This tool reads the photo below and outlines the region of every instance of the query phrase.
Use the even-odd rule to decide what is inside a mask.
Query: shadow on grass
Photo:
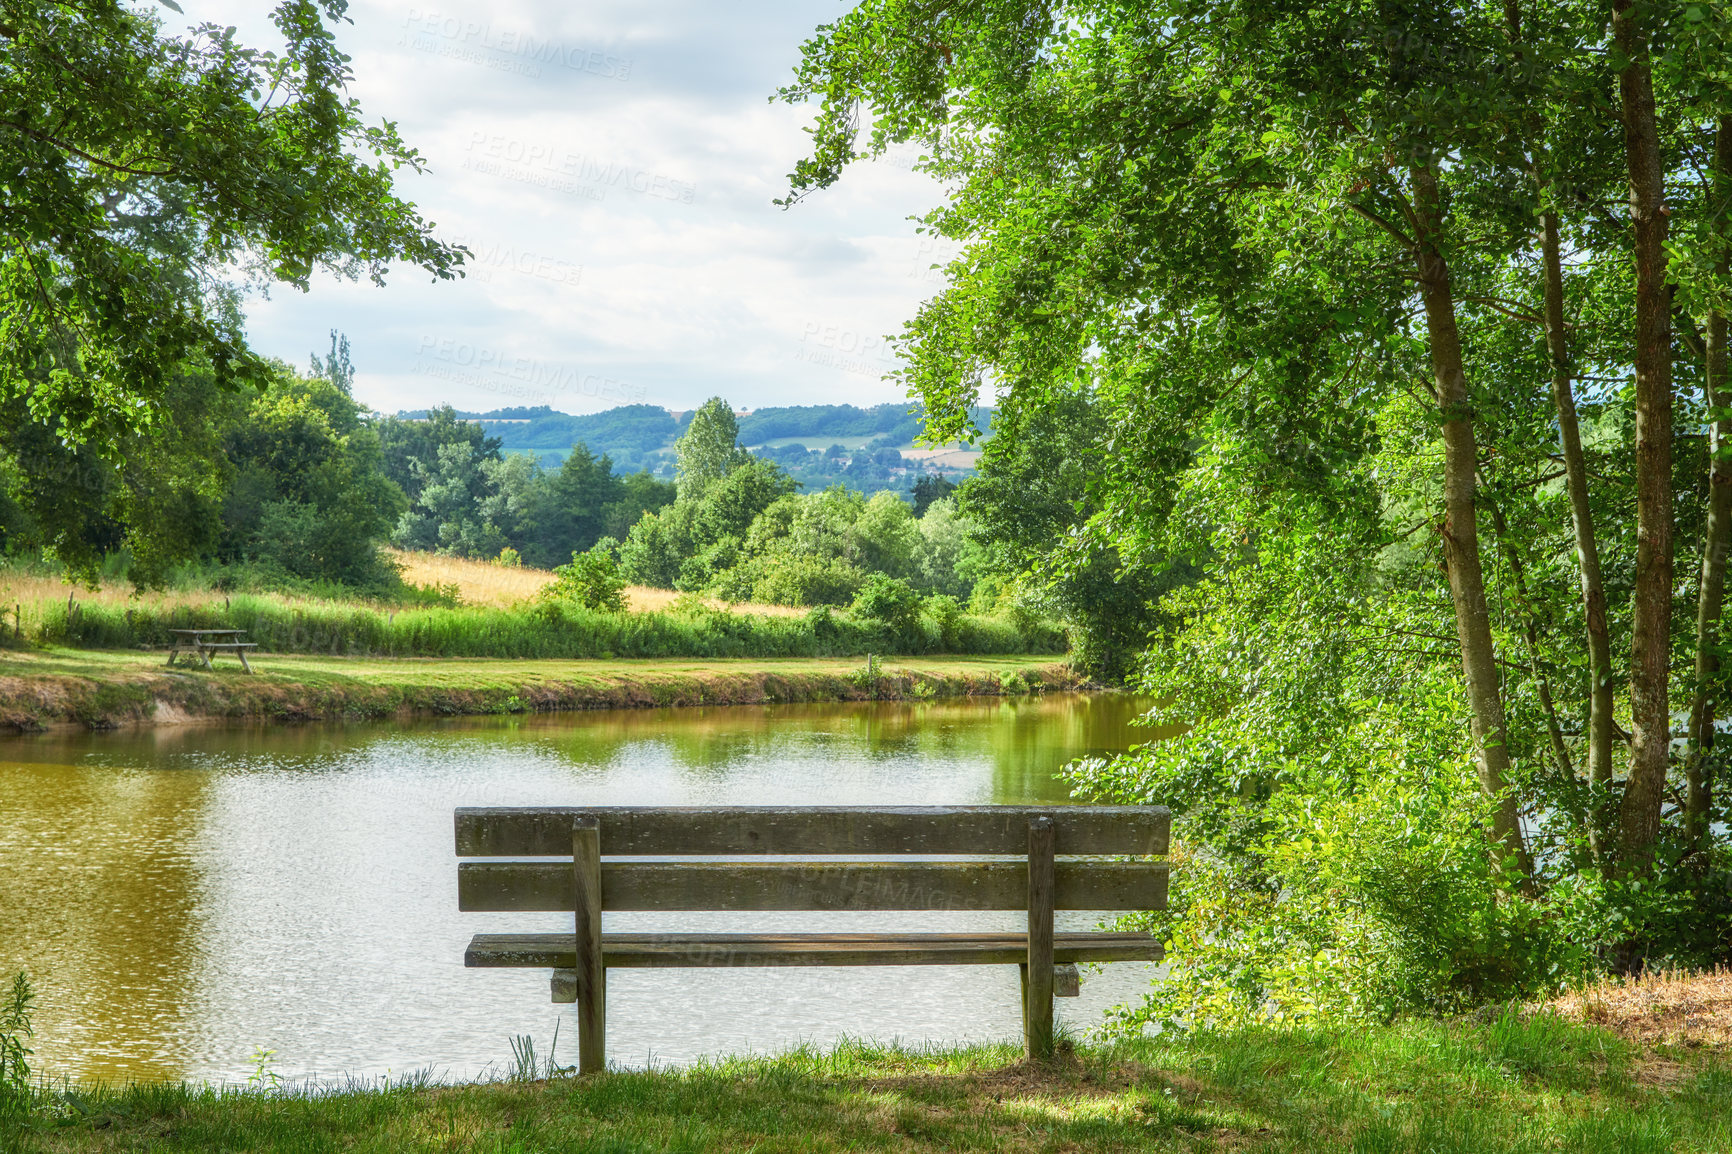
[[[1721,1053],[1641,1053],[1607,1033],[1554,1017],[1507,1012],[1488,1019],[1330,1030],[1252,1029],[1082,1047],[1046,1066],[1027,1065],[1005,1046],[926,1051],[848,1043],[829,1051],[800,1050],[772,1058],[719,1061],[682,1069],[480,1084],[322,1087],[277,1093],[171,1086],[73,1090],[45,1096],[34,1121],[6,1132],[0,1148],[21,1151],[468,1151],[518,1154],[665,1151],[1197,1151],[1462,1152],[1700,1152],[1732,1150],[1732,1077]]]

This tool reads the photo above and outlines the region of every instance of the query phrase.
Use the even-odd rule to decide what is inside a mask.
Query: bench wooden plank
[[[602,862],[602,909],[606,911],[981,910],[1026,910],[1029,895],[1027,861],[901,862],[828,863],[682,862]],[[574,911],[574,877],[569,860],[564,863],[522,862],[464,862],[459,865],[459,908],[463,911]],[[1063,862],[1056,866],[1055,908],[1071,910],[1147,910],[1165,908],[1168,866],[1163,862]]]
[[[734,807],[616,807],[458,808],[455,814],[456,852],[461,857],[569,856],[573,817],[591,813],[600,819],[602,852],[607,856],[878,854],[1026,854],[1029,818],[1048,815],[1055,821],[1058,855],[1161,855],[1167,852],[1171,816],[1166,807],[1032,806],[877,807]]]
[[[1027,936],[1016,931],[942,934],[812,934],[608,933],[601,938],[605,965],[611,968],[689,968],[874,965],[1016,964],[1027,962]],[[571,969],[575,963],[574,937],[566,934],[475,934],[465,954],[465,966],[479,968],[513,967]],[[1053,958],[1059,964],[1118,961],[1160,961],[1164,955],[1161,943],[1149,934],[1122,932],[1059,932],[1054,935]]]

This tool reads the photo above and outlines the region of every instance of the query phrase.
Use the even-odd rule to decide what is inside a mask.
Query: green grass
[[[881,665],[878,678],[865,677],[863,661],[853,658],[685,658],[586,660],[459,658],[429,659],[255,654],[251,676],[232,657],[218,655],[210,672],[184,663],[168,670],[161,652],[54,648],[0,652],[0,723],[24,729],[74,722],[96,728],[194,717],[279,720],[362,720],[409,714],[468,715],[621,707],[740,704],[988,694],[1075,685],[1076,677],[1048,656],[936,656],[899,658]]]
[[[567,604],[538,603],[509,608],[477,606],[392,609],[359,603],[321,602],[294,604],[266,596],[238,595],[201,604],[125,606],[94,601],[53,608],[36,632],[43,643],[93,649],[123,649],[168,645],[176,628],[239,628],[265,652],[385,657],[604,658],[623,657],[809,657],[932,653],[1060,653],[1065,643],[1061,632],[1047,624],[964,615],[945,629],[924,616],[916,628],[903,632],[841,612],[818,611],[802,616],[755,615],[708,608],[631,613],[599,612]]]
[[[169,1086],[75,1090],[42,1098],[36,1119],[0,1144],[6,1151],[473,1151],[494,1154],[667,1151],[1317,1151],[1332,1154],[1494,1154],[1559,1151],[1587,1154],[1704,1154],[1732,1149],[1732,1068],[1718,1051],[1640,1051],[1601,1030],[1541,1015],[1484,1022],[1416,1023],[1328,1031],[1263,1029],[1081,1049],[1047,1068],[1028,1067],[1005,1047],[919,1053],[847,1044],[833,1051],[700,1065],[679,1071],[444,1086],[416,1082],[280,1093]]]

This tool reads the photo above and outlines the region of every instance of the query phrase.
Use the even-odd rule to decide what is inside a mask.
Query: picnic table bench
[[[218,652],[232,652],[238,657],[244,670],[251,674],[245,651],[258,645],[242,640],[247,631],[238,629],[169,629],[174,638],[166,665],[172,666],[182,648],[196,654],[202,661],[205,669],[211,669],[210,654]]]
[[[1156,856],[1167,853],[1170,818],[1165,806],[965,806],[961,807],[720,807],[460,808],[455,811],[456,855],[466,858],[556,858],[560,861],[486,860],[459,863],[460,911],[571,911],[575,920],[573,933],[475,934],[465,954],[466,967],[551,967],[553,1001],[577,1003],[580,1074],[605,1070],[605,989],[607,968],[1012,964],[1021,966],[1025,1048],[1032,1059],[1053,1053],[1053,996],[1075,992],[1077,963],[1162,959],[1162,945],[1148,933],[1054,931],[1054,910],[1127,911],[1165,908],[1168,870],[1165,861],[1099,860],[1102,855]],[[808,910],[1027,910],[1027,931],[942,933],[603,933],[602,916],[613,911],[803,911]]]

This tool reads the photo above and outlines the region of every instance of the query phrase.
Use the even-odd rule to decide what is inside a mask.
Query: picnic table
[[[210,654],[218,652],[232,652],[238,657],[244,671],[252,673],[244,650],[257,647],[256,643],[243,641],[247,631],[238,629],[170,629],[174,638],[167,664],[172,666],[182,648],[196,654],[202,661],[205,669],[211,670]]]

